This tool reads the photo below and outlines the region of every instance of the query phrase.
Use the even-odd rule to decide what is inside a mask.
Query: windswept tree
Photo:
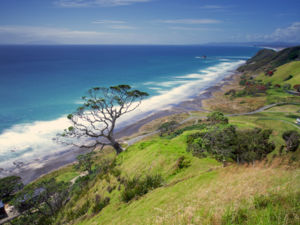
[[[102,87],[95,87],[90,89],[87,96],[82,97],[84,104],[77,109],[77,111],[67,117],[72,124],[61,136],[64,138],[63,142],[75,145],[79,147],[92,148],[100,146],[102,148],[107,145],[113,146],[117,154],[122,153],[122,149],[115,137],[114,132],[117,120],[124,114],[134,111],[140,104],[143,98],[149,95],[145,92],[142,92],[138,90],[132,90],[129,85],[119,85],[117,86],[112,86],[108,88]]]

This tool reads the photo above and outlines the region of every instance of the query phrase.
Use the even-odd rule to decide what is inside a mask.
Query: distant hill
[[[265,49],[261,50],[253,57],[246,62],[246,64],[238,68],[238,71],[243,72],[260,72],[264,70],[271,70],[277,67],[295,60],[300,60],[300,46],[295,46],[297,47],[292,47],[284,49],[278,52],[274,51],[275,50]]]

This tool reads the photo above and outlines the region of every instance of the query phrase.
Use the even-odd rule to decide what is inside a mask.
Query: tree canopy
[[[148,96],[147,92],[142,92],[138,90],[132,90],[129,85],[119,85],[117,86],[112,86],[108,88],[102,87],[95,87],[90,89],[87,96],[83,96],[82,99],[84,102],[83,106],[78,107],[77,111],[67,116],[72,124],[61,136],[65,139],[62,141],[81,147],[93,148],[99,146],[111,145],[118,154],[122,152],[122,148],[115,138],[114,133],[116,122],[122,115],[134,111],[140,104],[144,97]],[[73,138],[81,138],[81,142],[75,142]]]
[[[14,193],[22,188],[23,186],[22,182],[21,177],[17,176],[9,176],[0,179],[0,201],[1,199],[4,201],[9,201]]]

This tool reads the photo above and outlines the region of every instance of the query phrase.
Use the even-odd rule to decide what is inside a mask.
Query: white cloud
[[[216,24],[221,22],[221,21],[213,19],[177,19],[173,20],[162,20],[159,22],[170,24]]]
[[[42,44],[103,44],[129,43],[129,44],[133,43],[142,44],[150,42],[146,38],[136,34],[132,33],[105,32],[91,31],[85,31],[65,29],[55,28],[42,27],[22,26],[0,26],[0,44],[33,44],[37,43]],[[123,29],[119,27],[115,27],[115,29]]]
[[[193,27],[188,27],[176,26],[172,26],[174,27],[169,27],[169,29],[176,30],[191,31],[219,31],[222,29],[214,28],[209,28]]]
[[[265,38],[268,39],[270,38],[271,39],[275,41],[287,41],[296,42],[300,41],[300,22],[294,22],[294,23],[289,26],[290,27],[282,28],[278,28],[270,35],[266,35]]]
[[[106,27],[111,29],[126,30],[132,30],[136,29],[136,27],[128,25],[125,24],[128,22],[117,20],[97,20],[92,22],[94,24],[106,25]]]
[[[133,30],[137,29],[137,28],[133,26],[121,25],[115,25],[108,27],[112,29],[127,30]]]
[[[300,42],[300,22],[295,22],[290,25],[290,26],[283,28],[278,28],[274,31],[268,34],[249,34],[245,36],[246,40],[249,41],[254,41],[273,42]],[[240,37],[235,37],[235,39],[240,38],[241,35],[238,36]]]
[[[80,7],[90,7],[95,6],[106,7],[123,6],[138,3],[148,2],[152,0],[58,0],[54,3],[57,5],[61,7],[65,7],[70,8],[75,7],[73,8]]]
[[[216,5],[205,5],[200,8],[205,9],[224,9],[225,7],[224,6]]]
[[[94,24],[125,24],[126,22],[125,21],[115,20],[98,20],[91,22]]]

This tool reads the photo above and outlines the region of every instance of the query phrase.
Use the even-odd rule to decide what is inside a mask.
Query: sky
[[[216,42],[287,42],[300,43],[300,0],[295,0],[0,0],[0,44],[131,44],[202,44]]]

